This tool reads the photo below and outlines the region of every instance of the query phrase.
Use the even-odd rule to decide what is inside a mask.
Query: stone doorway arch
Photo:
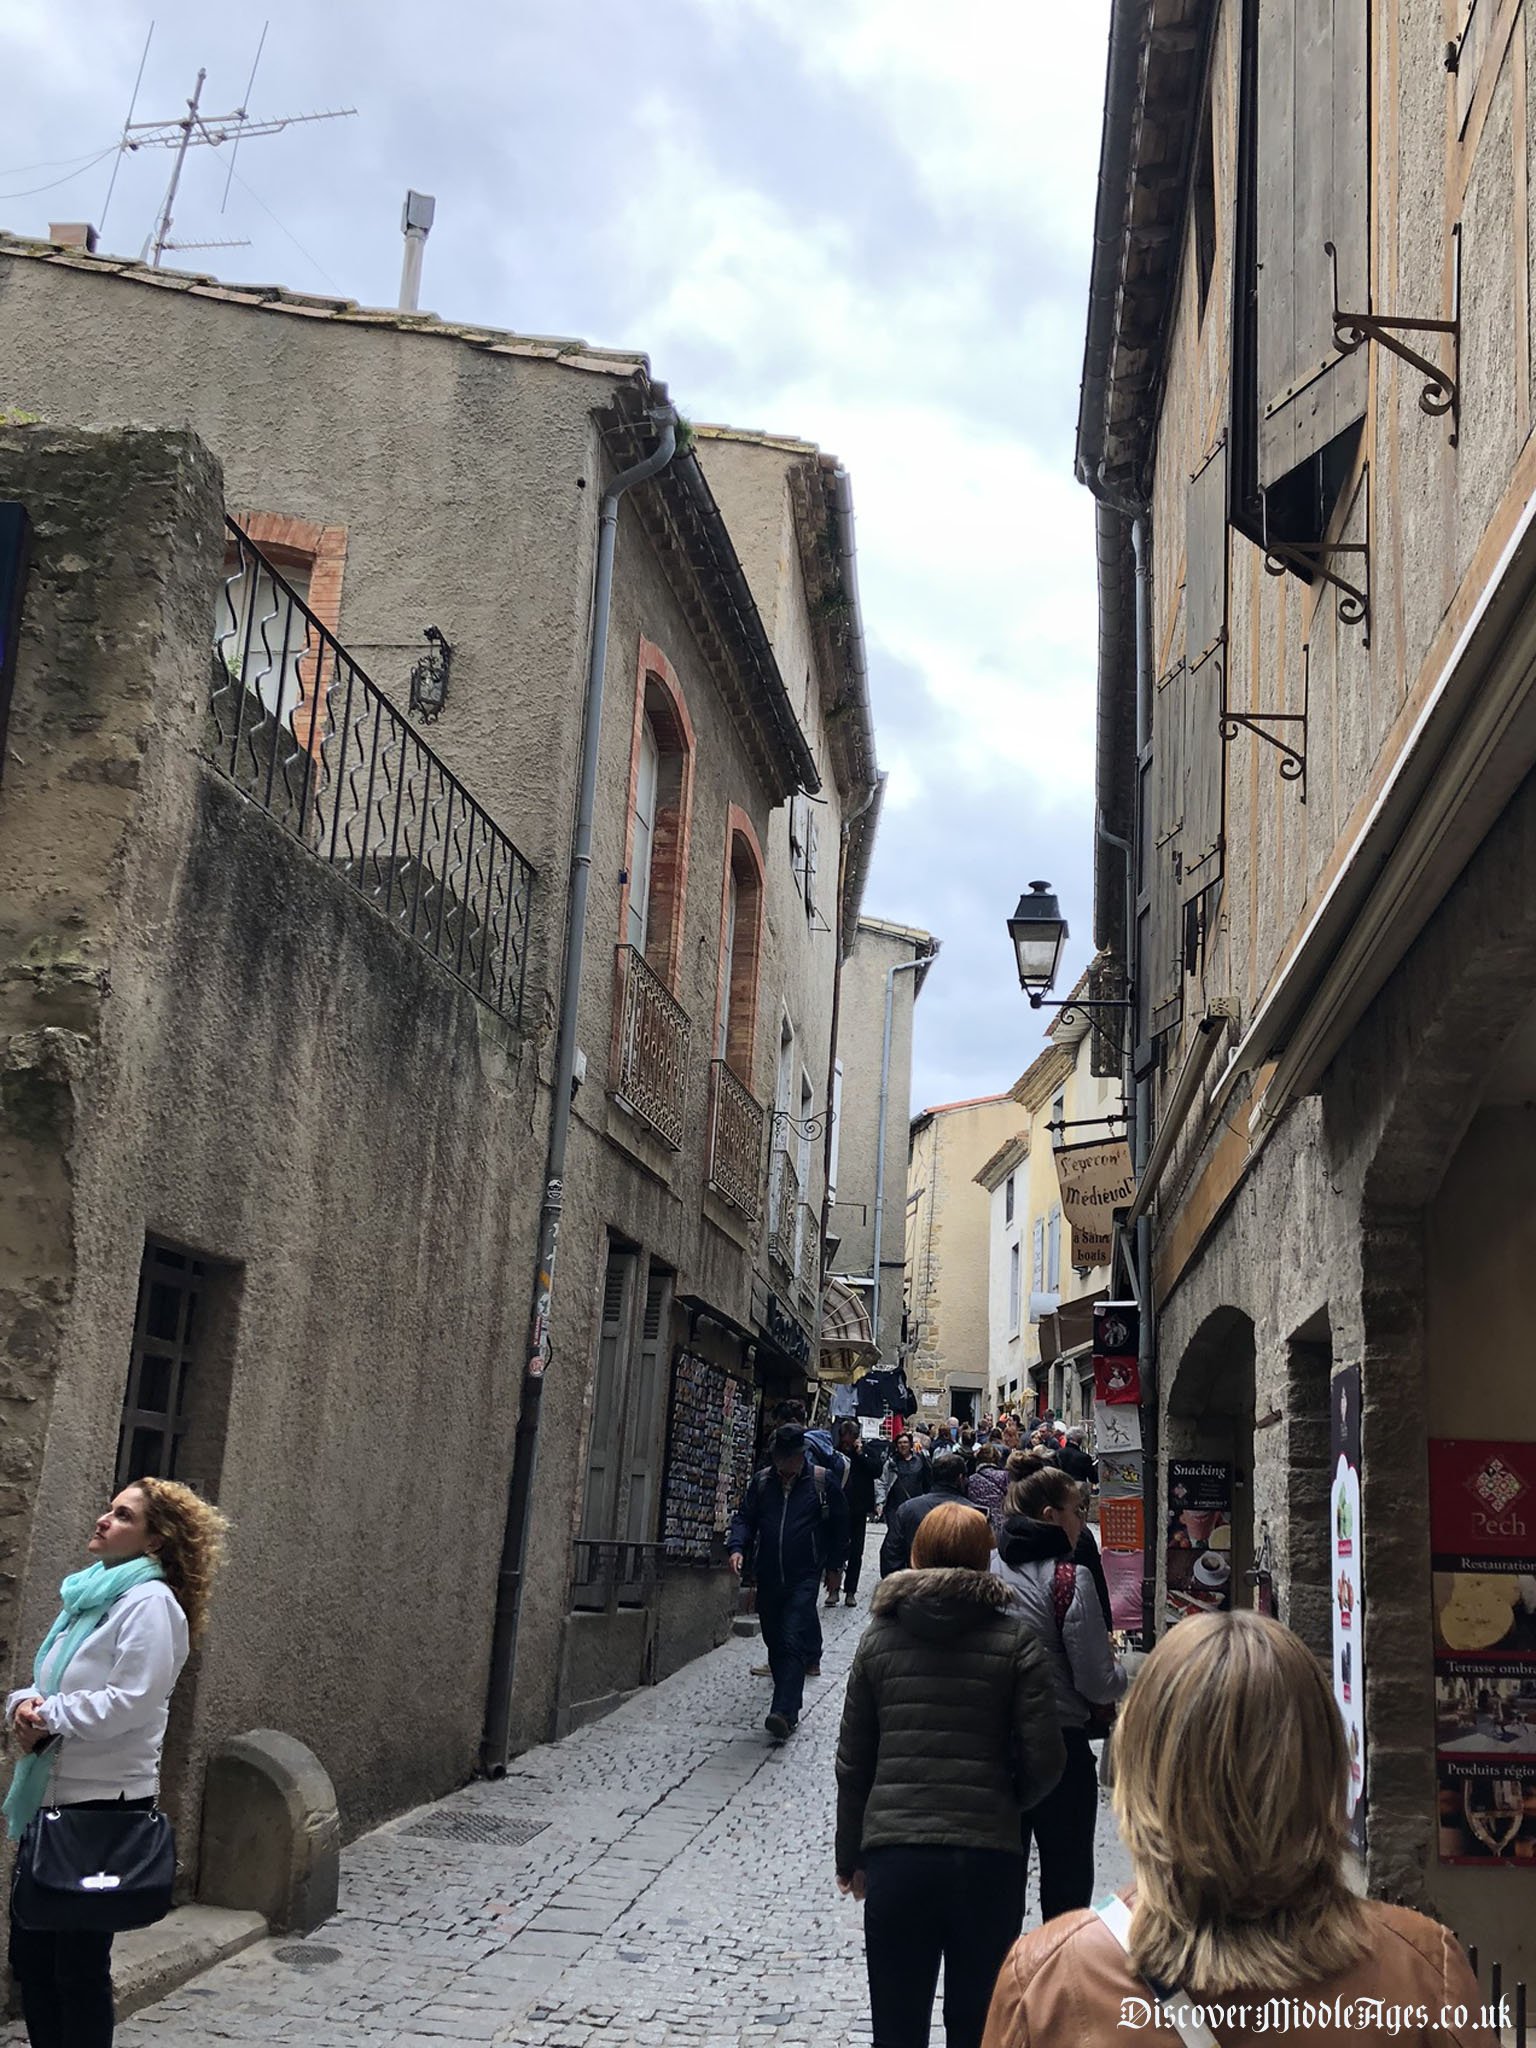
[[[1231,1604],[1247,1604],[1247,1574],[1254,1556],[1253,1486],[1256,1358],[1255,1324],[1247,1312],[1228,1303],[1212,1311],[1199,1325],[1166,1378],[1164,1460],[1215,1460],[1230,1465],[1232,1487]],[[1157,1532],[1159,1611],[1167,1617],[1166,1529]],[[1167,1502],[1166,1464],[1157,1477],[1157,1498]]]

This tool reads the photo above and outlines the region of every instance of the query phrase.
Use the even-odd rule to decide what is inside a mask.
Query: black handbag
[[[28,1826],[20,1846],[13,1881],[12,1910],[19,1925],[28,1931],[113,1933],[154,1924],[171,1911],[176,1868],[174,1833],[160,1809],[115,1804],[43,1808]]]

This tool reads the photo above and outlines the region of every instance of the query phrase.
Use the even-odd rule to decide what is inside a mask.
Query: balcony
[[[234,521],[226,519],[227,561],[213,635],[207,746],[219,771],[475,996],[511,1024],[521,1017],[534,871],[508,837]]]
[[[788,1150],[779,1150],[773,1158],[773,1195],[769,1249],[772,1256],[791,1277],[798,1272],[798,1241],[800,1229],[800,1181],[794,1162]]]
[[[755,1222],[760,1212],[762,1141],[767,1112],[722,1059],[711,1062],[711,1111],[708,1180],[711,1187],[751,1222]]]
[[[622,945],[617,951],[620,984],[613,1087],[618,1100],[634,1115],[653,1129],[674,1151],[682,1149],[691,1026],[686,1012],[636,949]]]
[[[796,1272],[800,1308],[808,1320],[813,1320],[819,1286],[821,1261],[820,1254],[820,1216],[814,1205],[803,1201],[799,1206],[797,1260]]]

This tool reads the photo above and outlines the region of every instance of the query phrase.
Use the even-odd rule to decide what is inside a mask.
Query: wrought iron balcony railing
[[[801,1307],[808,1313],[813,1310],[819,1286],[821,1260],[819,1252],[820,1218],[813,1204],[802,1202],[799,1206],[796,1274]]]
[[[614,1082],[614,1090],[620,1101],[676,1150],[682,1149],[691,1025],[685,1011],[636,948],[618,947],[620,989]]]
[[[781,1149],[773,1157],[773,1198],[769,1251],[789,1275],[797,1272],[797,1243],[799,1231],[800,1187],[798,1172],[789,1151]]]
[[[767,1112],[722,1059],[711,1063],[711,1115],[708,1176],[710,1186],[754,1223],[761,1210],[762,1144]]]
[[[234,784],[343,877],[431,957],[496,1012],[513,1022],[521,1015],[534,870],[503,832],[234,521],[228,519],[229,556],[212,645],[211,707],[215,763]]]

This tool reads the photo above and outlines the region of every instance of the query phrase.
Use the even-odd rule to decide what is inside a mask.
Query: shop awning
[[[1103,1288],[1063,1303],[1041,1321],[1039,1328],[1041,1358],[1047,1362],[1075,1355],[1092,1344],[1092,1315],[1095,1302],[1104,1298]]]
[[[822,1323],[816,1375],[823,1383],[851,1383],[862,1377],[879,1359],[878,1347],[873,1343],[869,1309],[861,1293],[834,1277],[828,1282],[823,1301]]]

